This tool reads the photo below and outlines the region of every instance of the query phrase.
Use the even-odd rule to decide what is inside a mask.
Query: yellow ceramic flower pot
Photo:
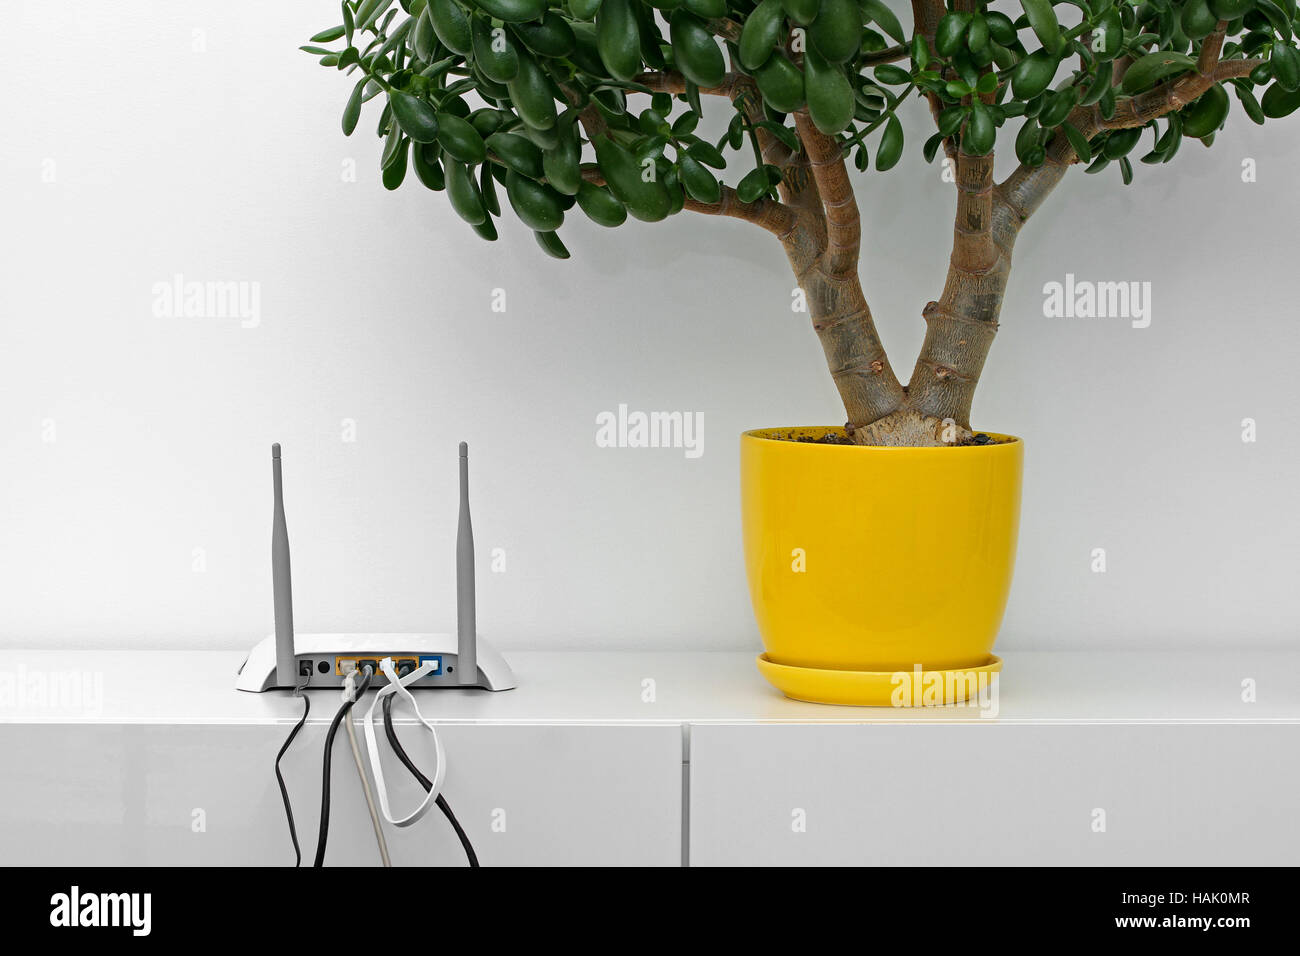
[[[828,434],[844,435],[842,428],[802,427],[747,431],[741,438],[742,515],[745,557],[751,600],[766,652],[758,658],[763,676],[792,698],[827,703],[888,705],[956,702],[974,695],[1001,666],[991,653],[1011,586],[1018,530],[1024,444],[1015,437],[992,435],[998,444],[933,448],[865,447],[817,442]]]

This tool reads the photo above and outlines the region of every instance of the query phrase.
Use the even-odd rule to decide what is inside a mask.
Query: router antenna
[[[475,686],[478,680],[476,645],[476,616],[474,562],[474,549],[468,491],[468,447],[466,441],[459,444],[459,481],[460,495],[456,561],[458,650],[457,654],[458,680],[459,685]]]
[[[274,443],[272,448],[273,490],[274,498],[272,544],[272,564],[276,659],[276,685],[282,687],[295,687],[295,651],[289,546],[283,499],[280,443]]]

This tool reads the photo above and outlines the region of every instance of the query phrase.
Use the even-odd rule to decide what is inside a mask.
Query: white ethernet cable
[[[423,664],[403,677],[398,678],[391,658],[384,658],[380,663],[381,672],[388,678],[389,683],[378,690],[365,716],[363,725],[375,786],[384,818],[390,823],[398,827],[410,826],[422,818],[438,797],[445,775],[445,762],[443,749],[434,726],[424,718],[407,686],[429,673],[438,665],[432,661]],[[416,809],[406,816],[394,819],[389,807],[374,725],[375,711],[380,708],[385,697],[399,692],[409,700],[421,724],[432,736],[435,749],[436,768],[432,778],[432,786]]]
[[[366,775],[357,741],[351,712],[344,719],[351,749],[358,774],[362,785],[365,798],[378,846],[383,867],[392,867],[385,838],[368,779]],[[343,691],[343,701],[354,700],[356,693],[354,679],[358,671],[352,670],[346,674]]]

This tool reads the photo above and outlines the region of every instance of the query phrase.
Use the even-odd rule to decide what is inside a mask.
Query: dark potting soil
[[[818,436],[806,435],[790,436],[792,435],[782,436],[781,440],[828,445],[853,445],[854,443],[847,435],[829,432]]]
[[[796,442],[829,445],[854,445],[854,441],[845,434],[834,432],[828,432],[820,435],[790,434],[782,436],[771,436],[777,439]],[[985,433],[975,433],[970,441],[961,443],[967,445],[976,445],[999,444],[1003,442]]]

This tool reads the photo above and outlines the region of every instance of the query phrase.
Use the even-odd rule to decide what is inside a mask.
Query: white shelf
[[[807,704],[787,699],[761,679],[750,653],[722,652],[514,652],[506,655],[518,678],[518,689],[499,693],[453,690],[427,691],[429,717],[442,722],[488,724],[630,723],[666,724],[788,722],[840,723],[913,722],[1046,723],[1300,723],[1300,653],[1257,651],[1154,653],[1098,652],[1005,652],[996,719],[983,718],[975,707],[903,708],[855,708]],[[252,694],[235,691],[233,681],[243,653],[219,651],[61,651],[21,650],[4,652],[0,666],[0,723],[221,724],[274,723],[297,719],[298,707],[285,692]],[[12,697],[17,684],[54,675],[87,675],[102,682],[102,704],[90,709]],[[1255,682],[1256,703],[1242,701],[1244,680]],[[327,722],[333,707],[317,706],[312,721]],[[334,700],[335,691],[310,691],[314,701]]]
[[[510,653],[519,687],[502,693],[440,689],[419,692],[424,713],[440,724],[449,764],[446,792],[487,865],[867,864],[894,865],[974,860],[985,863],[1274,864],[1300,853],[1300,820],[1290,809],[1300,772],[1284,759],[1300,743],[1300,652],[1006,653],[996,719],[975,708],[846,708],[792,702],[764,682],[750,653]],[[0,859],[47,864],[283,864],[291,859],[271,763],[303,704],[284,691],[250,695],[233,688],[240,652],[31,651],[0,655],[0,763],[12,770],[0,808]],[[286,758],[284,769],[296,805],[309,821],[320,799],[320,763],[326,723],[337,709],[337,691],[311,691],[312,719]],[[436,820],[399,840],[398,862],[462,864],[451,829]],[[103,692],[89,707],[31,698],[30,691],[52,677],[76,680],[84,675]],[[341,751],[334,772],[334,817],[364,821],[361,787]],[[374,864],[368,826],[355,826],[332,836],[329,863]],[[420,790],[389,758],[394,794],[403,807],[419,801]],[[201,808],[210,824],[206,833],[193,832],[190,818]],[[807,815],[808,832],[791,832],[793,812]],[[1243,702],[1242,681],[1254,681],[1257,703]],[[1098,810],[1111,822],[1103,835],[1091,826]]]

